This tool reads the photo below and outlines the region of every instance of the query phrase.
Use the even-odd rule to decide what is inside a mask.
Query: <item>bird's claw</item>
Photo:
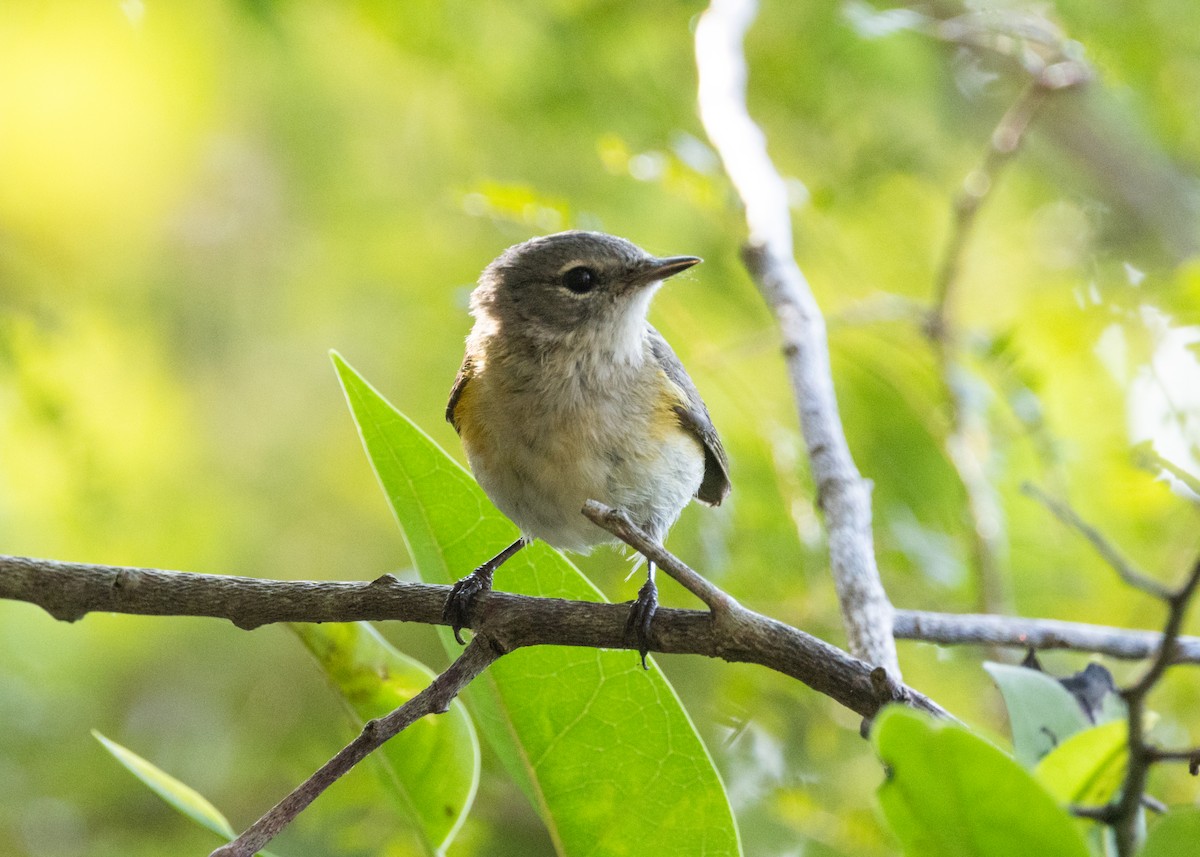
[[[442,620],[451,626],[456,641],[461,645],[466,645],[461,636],[461,629],[469,624],[471,607],[479,594],[490,590],[492,586],[492,573],[483,566],[455,583],[444,604],[442,615]]]
[[[646,659],[649,649],[649,635],[653,619],[658,607],[657,587],[652,580],[648,580],[640,589],[636,600],[632,602],[626,625],[625,634],[627,640],[631,638],[636,641],[643,668],[648,669]]]

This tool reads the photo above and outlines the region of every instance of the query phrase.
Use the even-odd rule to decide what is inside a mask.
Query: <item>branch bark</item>
[[[745,100],[747,74],[743,44],[744,36],[757,11],[754,0],[713,0],[697,24],[695,40],[699,82],[699,102],[701,121],[744,205],[749,234],[743,253],[746,266],[776,317],[782,336],[784,353],[819,499],[828,531],[831,566],[852,653],[901,676],[892,631],[893,610],[878,575],[871,526],[870,486],[857,470],[844,435],[832,379],[824,319],[809,286],[794,257],[787,187],[768,156],[764,135],[748,113]]]
[[[61,620],[74,621],[93,611],[165,616],[180,615],[226,618],[245,630],[275,622],[393,620],[443,625],[442,610],[450,586],[401,582],[389,574],[370,582],[280,581],[124,567],[114,567],[0,556],[0,597],[34,603]],[[796,679],[868,719],[887,701],[905,701],[936,716],[950,716],[939,705],[911,688],[903,688],[903,698],[881,698],[871,678],[872,666],[807,633],[739,606],[727,621],[717,623],[709,612],[659,608],[649,638],[651,652],[690,654],[761,665]],[[491,591],[475,599],[469,627],[506,651],[533,645],[561,645],[622,649],[633,648],[625,633],[629,605],[531,597]],[[652,556],[666,570],[687,566],[657,545]]]
[[[449,586],[402,582],[388,574],[369,582],[289,581],[64,562],[0,555],[0,598],[33,603],[60,620],[75,621],[94,611],[142,615],[222,618],[245,630],[280,622],[405,621],[443,625],[442,610]],[[880,705],[867,665],[824,641],[742,607],[722,593],[744,616],[733,636],[706,611],[659,608],[649,640],[652,652],[698,655],[763,666],[799,680],[863,716],[871,716]],[[1053,620],[937,613],[901,610],[896,613],[896,637],[950,645],[962,644],[1088,651],[1125,659],[1145,659],[1157,653],[1163,635],[1152,631],[1128,630]],[[492,638],[507,650],[530,645],[564,645],[630,649],[625,637],[626,605],[530,597],[494,591],[479,596],[469,627]],[[1179,637],[1173,650],[1174,663],[1200,663],[1200,637]],[[653,557],[667,573],[684,564],[657,545]],[[919,707],[941,710],[933,702]]]
[[[1200,561],[1197,561],[1180,587],[1167,593],[1164,598],[1168,608],[1168,615],[1158,652],[1137,682],[1121,692],[1128,709],[1128,759],[1124,784],[1120,795],[1109,807],[1119,857],[1133,857],[1138,848],[1140,812],[1151,765],[1162,758],[1163,751],[1148,744],[1146,740],[1146,699],[1173,662],[1180,630],[1188,608],[1200,582]],[[1195,761],[1189,761],[1190,768],[1194,771]]]
[[[1049,619],[973,614],[951,614],[900,609],[896,611],[895,632],[897,638],[946,645],[972,644],[985,646],[1043,650],[1060,649],[1094,653],[1125,660],[1144,660],[1155,656],[1161,644],[1162,634],[1156,631],[1126,629]],[[1200,637],[1179,637],[1172,655],[1174,664],[1200,664]]]

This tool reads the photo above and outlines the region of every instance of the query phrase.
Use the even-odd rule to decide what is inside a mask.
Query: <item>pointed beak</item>
[[[633,278],[632,283],[636,285],[644,285],[666,279],[687,269],[703,261],[701,258],[693,256],[674,256],[662,258],[651,258],[646,260],[645,265]]]

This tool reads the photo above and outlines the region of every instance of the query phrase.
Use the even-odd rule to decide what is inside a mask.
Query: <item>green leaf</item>
[[[1200,809],[1193,808],[1173,809],[1151,827],[1139,857],[1193,857],[1200,842]]]
[[[414,822],[428,853],[441,854],[457,834],[473,801],[479,780],[480,754],[476,734],[463,704],[454,702],[447,713],[419,720],[371,756],[376,772]],[[417,694],[429,684],[436,675],[419,662],[397,651],[367,623],[319,624],[305,623],[290,626],[321,665],[341,696],[358,728],[372,718],[384,716]]]
[[[989,662],[983,665],[999,687],[1007,709],[1013,737],[1014,756],[1021,764],[1031,768],[1044,756],[1073,734],[1089,728],[1091,724],[1078,702],[1060,682],[1044,672],[1024,667]]]
[[[960,727],[935,721],[903,707],[891,706],[882,712],[873,729],[873,742],[889,773],[877,794],[887,820],[901,842],[905,854],[923,857],[1009,857],[1020,854],[1087,857],[1088,850],[1074,821],[1025,769],[997,748]]]
[[[1117,794],[1124,780],[1128,751],[1127,734],[1129,725],[1124,721],[1113,721],[1074,734],[1045,756],[1034,770],[1034,777],[1061,803],[1097,806],[1107,803]]]
[[[540,647],[518,650],[503,657],[467,690],[481,728],[543,819],[561,854],[654,855],[740,855],[737,826],[716,768],[674,692],[659,670],[643,671],[634,653],[567,647]],[[333,359],[369,457],[403,531],[412,558],[425,581],[447,583],[457,579],[513,541],[518,535],[512,524],[493,508],[471,476],[334,354]],[[601,601],[603,596],[571,563],[545,545],[536,544],[516,555],[498,574],[498,588],[526,594]],[[447,628],[440,635],[452,655],[460,651]]]
[[[185,816],[228,841],[236,838],[237,834],[223,814],[198,792],[160,769],[139,755],[105,736],[96,730],[92,730],[92,734],[113,757],[169,805]],[[271,857],[270,852],[260,851],[261,857]]]

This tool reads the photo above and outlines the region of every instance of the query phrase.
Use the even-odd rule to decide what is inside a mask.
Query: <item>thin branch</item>
[[[810,287],[795,261],[786,185],[770,160],[764,136],[746,108],[746,67],[743,38],[757,11],[754,0],[713,0],[695,27],[701,121],[744,205],[749,234],[743,257],[748,269],[776,317],[782,336],[784,353],[822,511],[829,531],[830,562],[852,653],[900,676],[892,630],[892,608],[880,581],[874,552],[869,485],[855,467],[842,427],[831,374],[825,324]]]
[[[1052,497],[1033,484],[1025,483],[1022,487],[1022,492],[1041,503],[1061,522],[1079,532],[1093,547],[1096,551],[1115,571],[1126,584],[1147,594],[1168,602],[1172,596],[1171,590],[1138,570],[1097,530],[1088,524],[1065,502]]]
[[[1093,79],[1094,71],[1082,57],[1080,48],[1039,10],[1023,9],[989,9],[965,11],[952,17],[924,22],[923,31],[943,41],[959,46],[979,49],[1015,62],[1032,82],[1048,91],[1076,87]]]
[[[1157,476],[1161,476],[1164,471],[1175,478],[1193,493],[1193,502],[1200,502],[1200,478],[1168,459],[1162,456],[1155,450],[1151,442],[1146,442],[1134,450],[1135,464]]]
[[[1013,161],[1033,121],[1052,90],[1036,75],[1004,114],[991,135],[987,149],[979,165],[967,174],[955,199],[953,216],[942,262],[935,276],[933,304],[923,330],[933,349],[950,414],[950,429],[945,439],[946,451],[966,494],[972,549],[979,586],[978,609],[987,613],[1009,612],[1011,598],[1002,573],[1001,560],[1004,551],[1003,514],[997,490],[987,475],[986,461],[989,432],[986,419],[967,386],[962,357],[961,336],[953,320],[952,299],[960,287],[963,258],[981,208],[1006,166]]]
[[[1142,699],[1146,696],[1173,662],[1177,641],[1188,606],[1200,582],[1200,560],[1194,566],[1184,583],[1177,590],[1169,590],[1165,597],[1169,610],[1168,618],[1163,634],[1163,638],[1154,661],[1140,679],[1126,693],[1127,701],[1130,694]]]
[[[926,333],[934,342],[942,343],[947,340],[947,318],[953,294],[958,285],[964,252],[983,202],[996,183],[1002,170],[1014,158],[1032,121],[1048,94],[1047,89],[1031,82],[1003,116],[992,133],[988,148],[980,164],[966,176],[954,203],[954,216],[942,261],[935,276],[933,304]]]
[[[1144,660],[1155,656],[1161,647],[1162,633],[1154,631],[1124,629],[1057,620],[974,614],[950,614],[900,609],[896,611],[895,631],[897,638],[946,645],[970,644],[1041,650],[1060,649],[1095,653],[1126,660]],[[1172,658],[1173,664],[1200,664],[1200,637],[1178,637]]]
[[[1113,209],[1128,217],[1124,224],[1136,234],[1153,238],[1176,263],[1194,256],[1197,246],[1197,216],[1200,209],[1192,183],[1168,155],[1139,132],[1139,122],[1109,93],[1099,88],[1085,94],[1079,85],[1094,79],[1096,74],[1083,57],[1083,48],[1047,18],[1044,5],[986,4],[980,8],[958,1],[937,3],[934,12],[944,20],[934,19],[918,29],[953,46],[956,59],[961,48],[1002,60],[1011,79],[1032,79],[1048,89],[1076,88],[1044,117],[1040,125],[1043,138],[1082,169]],[[989,61],[989,70],[997,64]]]
[[[407,702],[384,717],[367,722],[358,736],[233,841],[213,851],[210,857],[252,857],[332,784],[380,746],[418,720],[430,714],[444,713],[461,690],[503,654],[502,650],[496,647],[484,636],[476,636],[458,658],[427,687]]]
[[[1200,747],[1194,747],[1186,749],[1173,750],[1151,747],[1147,750],[1149,758],[1152,762],[1187,762],[1190,775],[1200,776]]]
[[[1200,750],[1170,751],[1151,746],[1146,742],[1146,699],[1170,666],[1176,661],[1179,635],[1187,610],[1200,582],[1200,561],[1196,561],[1184,583],[1177,589],[1167,591],[1165,597],[1169,612],[1158,650],[1154,658],[1138,681],[1120,692],[1127,705],[1127,733],[1128,756],[1125,780],[1119,797],[1105,806],[1084,810],[1088,816],[1112,826],[1119,857],[1133,857],[1138,847],[1139,815],[1144,802],[1146,785],[1151,765],[1159,761],[1183,759],[1189,763],[1189,770],[1194,774],[1200,771]]]
[[[708,606],[714,614],[736,610],[745,610],[735,600],[667,551],[664,547],[635,525],[623,510],[611,507],[594,500],[588,500],[582,510],[583,514],[599,526],[608,531],[650,560]]]
[[[1158,655],[1139,680],[1122,694],[1128,707],[1128,729],[1129,757],[1125,781],[1120,798],[1115,804],[1116,816],[1113,825],[1119,857],[1132,857],[1137,848],[1139,811],[1153,757],[1145,736],[1145,699],[1171,664],[1177,639],[1188,606],[1200,580],[1200,562],[1196,562],[1184,585],[1166,596],[1169,612]]]

